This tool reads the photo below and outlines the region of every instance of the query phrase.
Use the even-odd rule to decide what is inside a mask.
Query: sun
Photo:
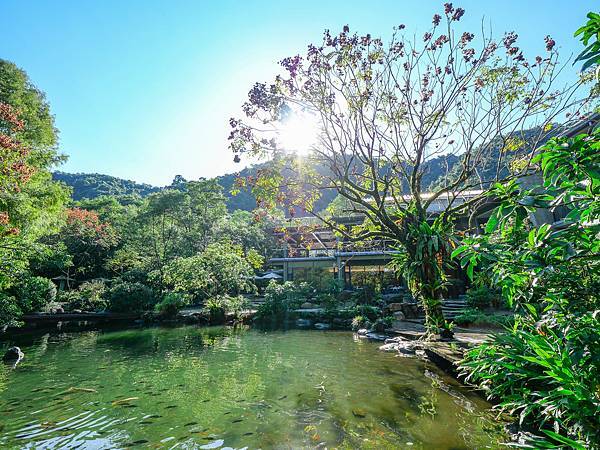
[[[312,148],[317,144],[319,132],[319,126],[315,115],[307,112],[297,111],[291,111],[278,127],[277,138],[279,144],[284,150],[301,155],[305,155],[309,154]]]

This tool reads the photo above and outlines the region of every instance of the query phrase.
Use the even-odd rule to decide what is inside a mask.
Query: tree
[[[59,232],[59,239],[65,244],[68,254],[71,255],[73,267],[76,274],[84,279],[96,278],[104,274],[104,266],[112,251],[116,247],[118,240],[114,228],[107,222],[102,222],[96,212],[77,208],[67,210],[67,219],[65,227]]]
[[[476,209],[487,200],[483,194],[463,203],[460,196],[467,190],[482,189],[506,178],[518,178],[528,172],[535,149],[553,133],[553,126],[569,109],[570,118],[579,118],[586,103],[576,96],[580,81],[559,90],[555,85],[561,69],[554,39],[545,37],[545,55],[528,60],[517,45],[517,34],[510,32],[497,42],[484,33],[480,36],[458,29],[464,10],[446,2],[443,15],[434,14],[431,28],[419,39],[404,38],[404,24],[396,28],[388,45],[370,35],[351,34],[347,25],[336,37],[326,31],[320,45],[309,45],[306,55],[286,58],[281,61],[285,74],[277,76],[272,84],[256,83],[249,93],[249,99],[243,106],[245,120],[231,119],[230,146],[238,162],[242,156],[271,157],[276,164],[250,181],[256,197],[263,206],[282,205],[290,211],[300,208],[319,218],[349,240],[382,239],[394,241],[405,256],[403,270],[414,296],[423,303],[429,330],[448,332],[439,302],[446,282],[444,267],[448,262],[450,240],[456,216]],[[309,157],[295,158],[281,146],[281,131],[294,116],[312,116],[318,127],[317,141]],[[333,189],[358,207],[350,211],[365,216],[364,226],[347,229],[324,217],[313,205],[325,189]],[[458,159],[458,169],[425,197],[425,166],[438,157]],[[526,128],[538,131],[525,142],[523,135]],[[283,169],[293,171],[297,175],[292,179],[282,176]],[[432,213],[432,205],[442,202],[442,212]],[[501,154],[491,167],[490,162],[494,153]],[[327,171],[312,170],[308,167],[327,167]]]
[[[0,291],[9,290],[28,275],[30,258],[46,251],[39,239],[58,230],[64,222],[64,205],[68,198],[68,192],[61,184],[51,182],[50,169],[64,159],[57,151],[57,131],[54,126],[54,120],[44,96],[29,80],[26,73],[12,63],[0,59],[0,147],[1,154],[0,171]],[[3,296],[5,302],[12,296]]]
[[[244,255],[240,247],[227,243],[211,243],[202,253],[189,257],[176,259],[167,265],[164,278],[165,284],[175,291],[188,294],[197,300],[204,300],[224,295],[235,295],[254,291],[254,286],[251,281],[254,273],[251,263]]]

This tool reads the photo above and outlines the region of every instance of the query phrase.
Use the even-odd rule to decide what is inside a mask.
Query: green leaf
[[[584,450],[587,448],[576,441],[554,432],[549,430],[540,430],[553,439],[564,444],[568,445],[577,450]]]

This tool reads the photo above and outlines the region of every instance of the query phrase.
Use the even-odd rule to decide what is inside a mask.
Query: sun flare
[[[282,121],[278,129],[277,138],[279,143],[284,150],[302,155],[307,155],[316,144],[318,140],[319,128],[318,123],[314,114],[303,112],[294,111]]]

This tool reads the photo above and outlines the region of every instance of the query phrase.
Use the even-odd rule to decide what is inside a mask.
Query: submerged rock
[[[331,326],[329,324],[325,323],[316,323],[315,326],[316,329],[322,330],[326,330],[331,328]]]
[[[296,322],[296,326],[301,327],[309,327],[313,324],[312,323],[310,320],[306,319],[297,319]]]
[[[24,356],[24,354],[19,347],[15,346],[8,348],[3,357],[3,361],[8,362],[13,362],[21,360]]]

